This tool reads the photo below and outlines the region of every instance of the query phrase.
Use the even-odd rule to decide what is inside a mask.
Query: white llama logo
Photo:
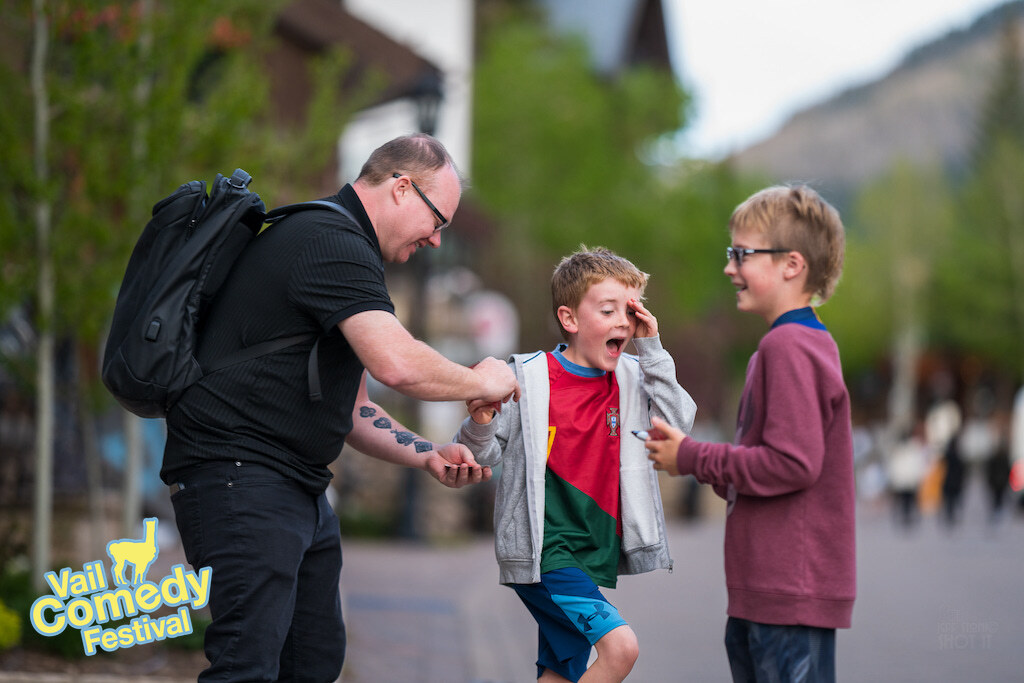
[[[149,568],[158,555],[159,551],[156,539],[158,518],[146,518],[144,522],[145,532],[145,539],[123,539],[110,541],[107,546],[107,553],[113,562],[111,573],[115,583],[121,585],[139,585],[145,581],[146,574]],[[132,581],[126,579],[125,570],[128,565],[132,566]]]

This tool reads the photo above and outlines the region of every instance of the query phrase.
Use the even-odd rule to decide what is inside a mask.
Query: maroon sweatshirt
[[[738,415],[734,444],[701,443],[688,438],[679,447],[677,458],[680,474],[691,474],[729,500],[724,549],[729,615],[761,623],[839,628],[849,628],[855,594],[855,493],[849,396],[843,380],[837,346],[811,309],[802,309],[783,315],[763,338],[749,363]]]

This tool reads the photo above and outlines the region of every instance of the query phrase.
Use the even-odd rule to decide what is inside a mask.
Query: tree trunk
[[[98,434],[93,414],[86,396],[86,380],[81,377],[81,357],[77,362],[78,374],[76,378],[77,392],[77,418],[80,426],[86,475],[86,484],[89,519],[88,557],[102,557],[105,550],[105,521],[102,480],[102,456],[100,450]]]
[[[898,443],[914,426],[916,411],[917,368],[921,357],[922,339],[922,326],[919,320],[919,303],[926,278],[927,268],[924,262],[899,250],[898,245],[896,253],[903,253],[894,261],[893,285],[895,306],[892,357],[892,384],[889,397],[888,436],[892,444]]]
[[[146,114],[146,104],[150,97],[152,85],[148,71],[153,39],[152,17],[153,11],[153,0],[143,0],[140,4],[139,69],[140,77],[134,95],[137,110],[132,143],[132,160],[141,179],[145,174],[141,172],[148,154],[147,140],[148,130],[148,120]],[[124,419],[124,433],[126,452],[124,475],[124,493],[122,523],[123,533],[128,537],[142,521],[142,511],[141,478],[144,442],[142,435],[142,420],[135,415],[125,412]],[[148,184],[137,183],[133,185],[132,207],[134,215],[144,215],[139,207],[144,206],[147,198],[143,196],[148,189]]]
[[[38,268],[37,293],[39,336],[37,371],[33,553],[32,579],[37,590],[43,590],[45,572],[50,571],[50,551],[52,520],[52,497],[54,409],[55,384],[54,377],[54,342],[53,319],[55,292],[51,247],[52,206],[45,192],[49,179],[48,161],[49,127],[49,101],[46,89],[45,66],[48,48],[48,25],[44,0],[34,0],[34,41],[31,62],[31,82],[35,116],[34,149],[35,176],[38,194],[34,209],[36,228]]]
[[[1007,224],[1005,237],[1009,261],[1010,285],[1010,300],[1014,302],[1012,326],[1016,327],[1018,343],[1018,358],[1015,369],[1018,381],[1024,374],[1024,368],[1020,359],[1024,357],[1024,203],[1020,195],[1020,188],[1014,184],[1015,176],[1008,178],[1004,175],[1001,179],[1004,185],[1001,192]]]

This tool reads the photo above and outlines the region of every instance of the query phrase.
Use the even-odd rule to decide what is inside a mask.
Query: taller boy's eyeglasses
[[[762,253],[786,253],[792,250],[779,248],[773,249],[765,249],[743,248],[730,246],[726,248],[727,260],[735,260],[738,267],[742,267],[745,257],[751,255]]]
[[[410,182],[413,188],[434,214],[441,223],[434,228],[435,233],[445,228],[449,225],[449,221],[434,205],[423,192],[414,181],[410,177]],[[401,177],[402,174],[395,172],[392,177],[397,179]]]

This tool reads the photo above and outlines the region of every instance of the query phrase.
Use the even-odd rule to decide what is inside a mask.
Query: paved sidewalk
[[[492,541],[488,536],[460,546],[442,550],[420,546],[346,542],[341,586],[349,638],[347,658],[342,683],[513,683],[536,680],[536,625],[512,590],[498,585]],[[605,593],[639,634],[642,656],[630,679],[638,681],[681,680],[724,680],[729,677],[719,639],[708,632],[724,622],[725,600],[724,580],[704,579],[708,574],[721,576],[721,525],[711,522],[692,527],[676,526],[671,531],[676,570],[620,579],[619,588]],[[686,676],[661,677],[678,666],[673,656],[687,642],[697,650],[714,648],[714,655],[690,663]],[[702,585],[686,600],[682,591],[699,577]],[[647,651],[664,650],[670,657],[648,658]]]
[[[842,681],[930,682],[947,683],[1020,681],[1024,670],[1024,616],[1021,575],[1024,564],[1024,518],[1007,519],[998,529],[986,526],[978,490],[963,525],[951,532],[929,517],[914,530],[895,529],[885,505],[860,505],[858,525],[858,596],[851,628],[838,633],[838,675]],[[490,538],[480,538],[466,545],[444,549],[346,541],[342,589],[350,642],[342,683],[516,683],[535,680],[535,625],[512,591],[499,586]],[[713,518],[694,525],[671,524],[669,534],[676,570],[620,579],[618,589],[606,593],[638,634],[642,654],[629,680],[647,683],[678,681],[709,683],[730,680],[723,644],[726,600],[722,562],[723,520]]]
[[[188,678],[155,676],[129,675],[73,674],[16,672],[8,672],[0,671],[0,683],[194,683],[194,676]]]
[[[933,682],[944,683],[1020,681],[1024,669],[1024,620],[1021,574],[1024,563],[1024,519],[1016,517],[993,529],[985,524],[980,490],[974,490],[962,526],[950,532],[928,517],[914,530],[894,529],[886,506],[861,504],[858,511],[858,596],[851,629],[838,634],[838,671],[840,681]],[[344,563],[341,586],[350,643],[341,683],[517,683],[535,680],[535,624],[510,589],[499,586],[490,536],[447,547],[387,542],[343,541]],[[690,526],[672,522],[668,531],[676,570],[621,578],[617,589],[606,593],[638,634],[642,653],[629,681],[709,683],[730,680],[722,641],[726,601],[722,563],[723,519],[712,518]],[[194,679],[196,670],[177,679],[144,676],[33,674],[0,671],[0,683],[181,683]]]

